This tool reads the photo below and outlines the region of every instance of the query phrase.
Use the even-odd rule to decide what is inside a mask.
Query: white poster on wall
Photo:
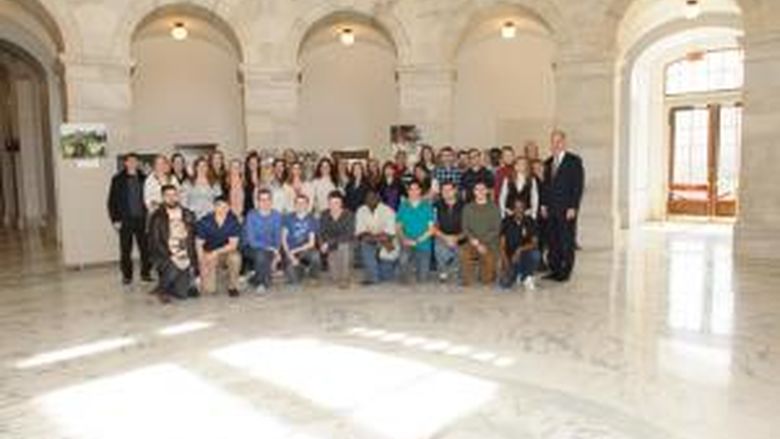
[[[67,160],[93,160],[103,158],[107,155],[108,139],[108,131],[105,124],[95,123],[67,123],[60,126],[60,146],[63,158]]]

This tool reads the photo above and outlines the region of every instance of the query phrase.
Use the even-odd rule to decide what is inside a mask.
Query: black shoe
[[[558,281],[559,275],[555,273],[550,273],[544,276],[543,277],[544,280],[549,280]]]
[[[127,286],[132,284],[132,278],[123,278],[121,282],[122,282],[122,285]]]
[[[150,274],[143,274],[141,277],[142,282],[151,283],[153,282],[153,279]]]
[[[200,293],[196,287],[193,287],[188,290],[187,297],[192,298],[196,298],[200,297]]]
[[[228,292],[229,297],[236,298],[234,297],[239,297],[240,295],[239,291],[236,289],[229,289]]]

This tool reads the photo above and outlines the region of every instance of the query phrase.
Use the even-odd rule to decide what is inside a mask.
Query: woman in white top
[[[208,162],[205,158],[200,158],[195,161],[194,166],[195,173],[191,183],[186,183],[182,191],[182,195],[183,205],[192,211],[198,220],[214,210],[214,199],[222,194],[221,186],[216,182]]]
[[[312,201],[315,213],[318,214],[328,208],[328,198],[331,192],[337,190],[336,180],[334,176],[335,172],[332,160],[324,156],[318,163],[316,167],[314,178],[311,184],[313,196]]]
[[[522,197],[525,201],[528,208],[528,214],[535,220],[539,209],[539,185],[536,179],[531,172],[530,162],[524,157],[520,157],[515,160],[511,177],[504,180],[500,191],[499,200],[499,207],[503,218],[511,214],[511,205],[515,197]]]
[[[287,199],[286,192],[284,187],[286,183],[288,172],[286,162],[282,159],[275,159],[267,158],[262,165],[262,187],[266,188],[271,192],[273,209],[283,213],[287,213]],[[258,194],[255,191],[255,196]]]
[[[287,180],[283,186],[284,198],[281,206],[274,205],[274,209],[279,211],[284,214],[294,211],[295,200],[299,194],[305,194],[309,199],[313,199],[313,194],[312,185],[305,180],[302,163],[296,162],[289,167]]]
[[[152,174],[145,180],[144,189],[144,202],[150,216],[162,203],[162,195],[161,191],[162,187],[169,184],[179,188],[178,182],[171,174],[171,168],[169,159],[163,155],[158,155],[154,160]]]

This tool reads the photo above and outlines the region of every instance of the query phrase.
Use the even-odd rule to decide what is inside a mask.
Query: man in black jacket
[[[159,274],[159,284],[157,292],[161,301],[165,303],[169,302],[171,298],[184,299],[198,296],[197,289],[195,285],[195,275],[198,271],[198,261],[196,247],[195,231],[196,221],[194,213],[180,205],[178,189],[172,185],[164,185],[161,190],[163,203],[151,216],[149,226],[149,241],[150,251],[153,263]]]
[[[584,188],[584,170],[583,163],[580,157],[568,151],[566,143],[566,135],[562,130],[557,130],[552,133],[551,140],[551,151],[552,155],[545,163],[545,175],[542,193],[541,208],[541,214],[548,222],[548,244],[549,248],[548,261],[551,272],[546,278],[557,281],[564,282],[569,279],[575,263],[576,229],[575,225],[579,212],[581,200]]]
[[[108,200],[108,210],[110,219],[115,229],[119,232],[120,240],[120,265],[122,273],[122,282],[126,285],[131,283],[133,277],[132,244],[134,238],[139,249],[141,261],[141,279],[147,282],[151,281],[150,272],[151,266],[147,249],[146,226],[147,213],[144,201],[144,192],[145,175],[141,172],[137,155],[132,152],[124,156],[123,169],[112,178]]]

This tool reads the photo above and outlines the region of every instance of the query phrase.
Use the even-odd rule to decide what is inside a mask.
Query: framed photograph
[[[63,124],[60,128],[60,143],[62,154],[64,159],[74,159],[79,160],[103,158],[107,155],[108,137],[107,128],[105,124]]]

